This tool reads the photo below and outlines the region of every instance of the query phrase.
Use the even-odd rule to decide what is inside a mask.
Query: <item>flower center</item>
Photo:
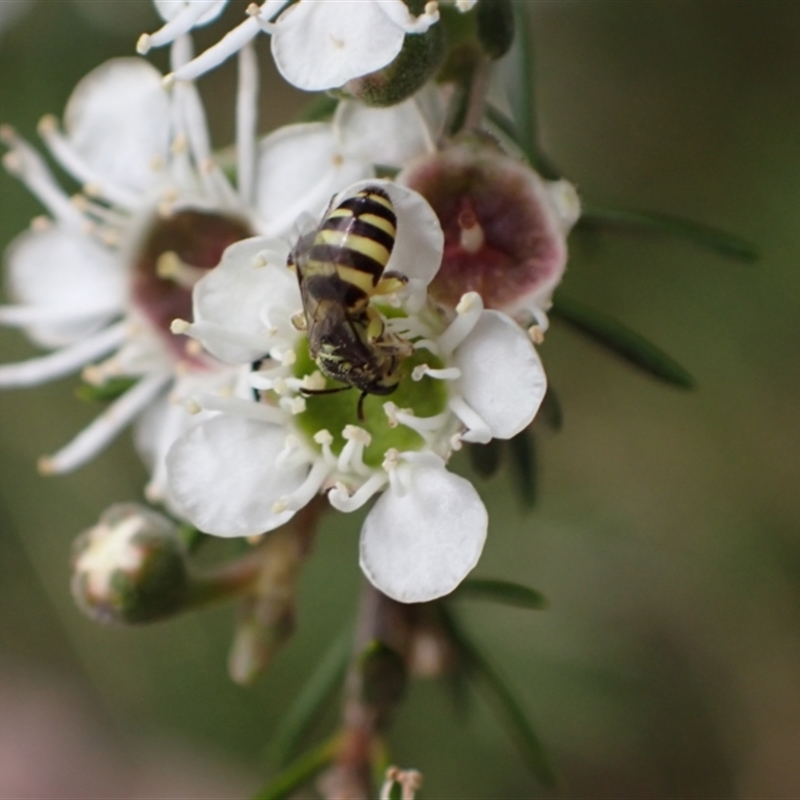
[[[220,262],[223,252],[230,245],[254,234],[243,220],[221,214],[185,208],[158,220],[151,227],[139,249],[134,268],[133,297],[138,307],[164,337],[178,358],[185,358],[185,338],[170,333],[170,325],[175,318],[185,319],[192,317],[192,286],[207,272]]]
[[[322,429],[328,430],[333,436],[331,451],[338,456],[347,442],[342,434],[346,426],[356,425],[370,433],[371,441],[364,451],[363,460],[369,467],[378,468],[383,462],[386,451],[393,448],[399,451],[420,450],[426,446],[426,440],[420,433],[390,418],[384,409],[384,404],[391,403],[399,409],[420,418],[433,417],[443,413],[447,408],[448,390],[445,382],[424,375],[414,380],[415,367],[427,365],[432,369],[441,369],[443,361],[421,347],[401,364],[402,376],[396,391],[389,396],[367,395],[363,403],[363,420],[358,419],[359,390],[354,388],[331,394],[313,394],[305,397],[305,411],[295,416],[296,425],[316,450],[321,447],[313,438]],[[296,378],[302,378],[319,370],[309,354],[305,338],[295,349],[297,357],[292,369]],[[338,384],[326,380],[326,388],[335,388]]]

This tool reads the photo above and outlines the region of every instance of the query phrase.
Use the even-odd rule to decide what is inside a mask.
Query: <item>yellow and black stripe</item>
[[[380,279],[388,262],[394,245],[397,221],[391,201],[385,192],[377,187],[369,187],[342,202],[325,217],[313,240],[303,272],[306,281],[316,276],[325,276],[332,283],[321,293],[330,297],[335,294],[348,308],[365,302]]]

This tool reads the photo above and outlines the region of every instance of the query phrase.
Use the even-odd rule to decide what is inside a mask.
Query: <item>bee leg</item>
[[[359,421],[364,423],[365,419],[363,405],[364,401],[368,394],[368,391],[362,391],[358,401],[357,412]]]
[[[383,318],[378,310],[371,306],[367,306],[366,310],[366,314],[368,322],[366,329],[366,334],[367,340],[371,343],[376,343],[383,335],[385,327]]]
[[[401,290],[408,282],[408,278],[404,275],[395,271],[389,271],[384,273],[381,279],[371,292],[372,295],[388,295],[393,294]]]

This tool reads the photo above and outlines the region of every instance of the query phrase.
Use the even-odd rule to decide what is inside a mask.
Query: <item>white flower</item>
[[[288,0],[266,0],[259,6],[253,2],[247,9],[248,18],[197,58],[175,70],[169,78],[172,82],[193,80],[218,65],[241,49],[262,31],[271,34],[273,56],[278,69],[286,80],[302,90],[320,91],[343,86],[347,81],[383,68],[399,54],[406,34],[422,34],[439,19],[438,4],[434,0],[426,5],[423,13],[415,18],[402,0],[299,0],[291,5]],[[153,35],[144,34],[136,46],[142,55],[152,47],[170,43],[174,37],[205,21],[209,3],[202,0],[181,0],[181,10]]]
[[[484,506],[470,482],[445,470],[445,462],[462,441],[479,442],[514,436],[532,421],[547,387],[540,361],[526,333],[503,313],[485,310],[478,294],[466,295],[449,324],[427,303],[425,290],[442,259],[443,235],[431,207],[415,192],[389,182],[366,181],[348,188],[337,201],[377,183],[391,198],[397,218],[397,239],[387,267],[408,277],[407,288],[383,301],[395,307],[386,323],[390,331],[413,343],[415,352],[404,363],[404,376],[392,398],[366,396],[363,422],[357,418],[358,393],[305,394],[325,387],[325,380],[309,356],[306,336],[292,324],[302,306],[296,277],[285,267],[289,247],[273,240],[253,239],[230,246],[218,268],[199,281],[194,292],[194,324],[178,322],[174,328],[198,339],[215,356],[230,363],[257,362],[250,383],[260,394],[260,403],[206,394],[194,398],[198,407],[221,413],[195,427],[177,441],[168,456],[169,484],[190,519],[200,530],[219,536],[243,536],[276,529],[324,489],[336,510],[353,511],[383,492],[366,518],[361,537],[361,567],[378,589],[401,602],[423,602],[451,592],[478,561],[489,524]]]
[[[2,130],[2,138],[10,148],[3,163],[28,186],[50,213],[12,243],[6,255],[8,293],[15,305],[0,306],[0,323],[21,327],[35,343],[56,352],[29,361],[0,367],[0,387],[31,386],[68,374],[104,358],[83,373],[89,382],[100,384],[117,377],[137,378],[137,382],[64,449],[41,463],[44,472],[65,472],[84,464],[138,415],[137,444],[154,471],[148,494],[153,499],[164,499],[164,454],[174,438],[191,423],[181,404],[204,385],[216,391],[235,391],[237,372],[202,353],[196,343],[178,339],[168,331],[172,318],[190,313],[192,283],[217,263],[227,245],[264,229],[269,197],[281,199],[280,186],[266,187],[266,172],[273,167],[266,156],[257,152],[256,121],[257,70],[251,49],[241,52],[237,123],[237,188],[233,188],[212,156],[204,111],[194,86],[178,85],[170,95],[163,90],[160,73],[142,59],[115,59],[96,69],[79,83],[67,104],[63,133],[53,117],[44,117],[39,130],[54,158],[83,185],[83,193],[70,199],[54,179],[41,156],[9,127]],[[188,39],[180,38],[173,45],[173,64],[181,64],[190,57]],[[345,182],[371,173],[371,169],[360,163],[357,169],[343,172]]]

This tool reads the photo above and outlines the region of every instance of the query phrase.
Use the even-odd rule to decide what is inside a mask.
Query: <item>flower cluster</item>
[[[565,236],[577,217],[577,199],[567,182],[548,183],[477,129],[454,135],[453,121],[460,91],[428,80],[443,56],[439,5],[387,0],[339,3],[267,0],[205,53],[194,59],[190,30],[218,19],[226,0],[154,0],[165,25],[139,40],[138,50],[170,44],[172,71],[166,78],[140,58],[116,59],[94,70],[74,89],[62,123],[48,115],[38,129],[52,157],[83,186],[79,195],[68,197],[35,149],[8,126],[0,134],[9,149],[3,163],[38,197],[48,212],[12,243],[7,254],[7,283],[12,304],[0,307],[0,323],[20,328],[49,355],[0,367],[0,386],[29,386],[81,370],[85,381],[114,401],[66,447],[41,462],[43,472],[65,472],[82,465],[134,419],[137,444],[152,473],[146,496],[209,535],[252,537],[280,528],[321,493],[336,510],[350,512],[377,498],[363,525],[359,560],[366,575],[384,594],[403,602],[422,602],[450,593],[478,561],[488,529],[487,511],[472,483],[446,469],[452,454],[469,444],[512,438],[532,423],[547,383],[535,346],[547,324],[546,310],[566,263]],[[331,210],[366,189],[385,194],[398,223],[379,265],[389,289],[353,276],[345,239],[332,246],[329,274],[360,289],[368,350],[383,336],[401,344],[391,393],[335,382],[311,346],[308,327],[331,312],[310,309],[287,260]],[[258,69],[251,41],[261,31],[269,33],[275,62],[286,79],[305,90],[337,89],[341,97],[328,121],[283,126],[260,140],[257,136]],[[225,165],[213,151],[195,77],[238,52],[236,156]],[[339,331],[354,323],[353,301],[336,295]],[[422,47],[431,59],[418,75],[406,63],[417,62]],[[459,1],[458,12],[469,13],[477,0]]]

